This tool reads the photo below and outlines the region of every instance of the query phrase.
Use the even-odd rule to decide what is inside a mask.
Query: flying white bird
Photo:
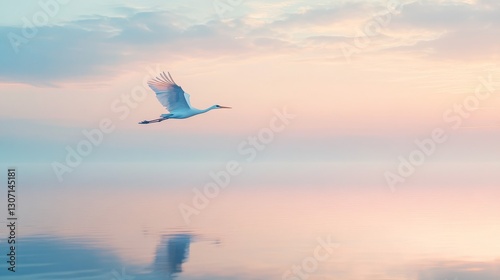
[[[160,115],[160,118],[152,120],[144,120],[138,124],[146,124],[160,122],[169,119],[183,119],[207,112],[213,109],[232,108],[218,105],[214,105],[204,110],[193,108],[190,103],[190,95],[184,92],[180,86],[176,84],[169,72],[167,76],[163,71],[159,76],[147,82],[149,86],[156,94],[158,100],[170,113]]]

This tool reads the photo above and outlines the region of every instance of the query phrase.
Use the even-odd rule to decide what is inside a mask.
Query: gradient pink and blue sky
[[[18,167],[24,235],[48,234],[99,239],[102,233],[110,239],[103,243],[127,263],[151,263],[157,240],[153,236],[139,244],[147,231],[160,232],[167,227],[185,226],[177,207],[192,200],[192,189],[211,181],[210,172],[222,170],[230,159],[242,162],[244,172],[192,223],[198,231],[225,236],[226,247],[215,254],[210,249],[195,250],[185,268],[190,273],[239,266],[234,275],[258,269],[270,269],[269,263],[287,269],[310,250],[293,246],[308,243],[320,232],[334,233],[343,246],[326,267],[328,275],[351,275],[355,279],[399,279],[498,279],[499,223],[498,215],[500,138],[500,2],[496,0],[400,0],[397,13],[387,7],[387,1],[311,1],[299,0],[279,1],[245,0],[221,15],[214,6],[219,0],[187,0],[105,1],[90,0],[61,3],[56,13],[16,50],[9,41],[13,34],[22,35],[24,22],[43,10],[37,1],[4,1],[0,12],[0,167]],[[198,109],[217,104],[234,107],[230,110],[217,110],[186,120],[171,120],[152,125],[137,125],[139,121],[154,118],[165,112],[143,80],[152,75],[151,71],[169,71]],[[436,127],[444,130],[447,137],[395,194],[387,187],[383,172],[397,170],[399,156],[407,157],[416,148],[414,140],[428,138]],[[111,120],[115,128],[61,183],[57,179],[51,163],[65,161],[68,146],[74,148],[85,139],[82,131],[96,129],[103,118]],[[267,126],[275,109],[285,109],[296,116],[250,164],[238,151],[238,145]],[[478,86],[484,93],[486,80],[490,93],[456,128],[443,115],[473,97]],[[137,88],[148,93],[123,114],[112,108],[125,102]],[[274,267],[271,275],[281,275],[282,270]],[[353,52],[348,59],[345,55],[346,47]],[[206,265],[207,259],[219,266]]]
[[[297,117],[260,156],[258,160],[285,161],[387,162],[387,168],[393,168],[399,155],[405,156],[415,148],[414,140],[428,137],[435,127],[445,128],[450,139],[428,160],[443,162],[497,162],[500,152],[498,144],[500,119],[498,112],[500,102],[497,91],[464,121],[463,127],[453,130],[443,119],[443,113],[473,94],[482,77],[489,78],[494,88],[500,88],[500,69],[497,63],[500,56],[500,2],[490,0],[400,1],[399,12],[391,12],[386,1],[332,1],[243,1],[221,16],[214,7],[215,1],[107,1],[70,2],[60,5],[59,11],[15,52],[7,34],[23,34],[23,17],[32,21],[34,15],[42,10],[37,1],[2,4],[0,54],[0,109],[2,161],[6,163],[46,163],[65,160],[66,146],[75,146],[83,138],[81,130],[96,128],[102,118],[110,118],[117,127],[85,160],[89,162],[198,161],[225,161],[236,153],[238,144],[267,125],[273,109],[286,107]],[[175,80],[188,92],[195,107],[203,108],[216,104],[232,106],[233,110],[211,112],[195,118],[147,126],[136,125],[138,121],[155,117],[165,112],[151,91],[123,120],[111,109],[113,102],[129,95],[135,87],[144,85],[143,78],[150,75],[148,68],[170,71]],[[364,27],[375,19],[384,24],[372,37],[363,35]],[[342,50],[350,46],[356,51],[347,60]],[[353,48],[356,41],[369,38],[361,48]]]

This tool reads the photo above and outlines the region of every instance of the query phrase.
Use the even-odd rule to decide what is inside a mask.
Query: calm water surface
[[[19,214],[18,264],[16,274],[9,273],[3,264],[0,273],[2,279],[201,279],[346,279],[399,280],[462,279],[481,280],[500,279],[500,206],[498,202],[499,192],[495,186],[466,184],[462,186],[435,187],[412,185],[394,192],[380,184],[356,186],[337,182],[330,185],[313,183],[244,185],[235,181],[232,186],[224,189],[186,223],[179,211],[179,204],[192,205],[194,194],[191,187],[167,188],[134,184],[116,186],[80,186],[45,188],[31,188],[20,193]]]

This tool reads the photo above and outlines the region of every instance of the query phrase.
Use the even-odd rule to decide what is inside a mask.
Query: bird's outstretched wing
[[[167,71],[168,75],[162,72],[159,77],[152,79],[148,82],[149,87],[154,91],[159,102],[170,112],[185,110],[191,109],[190,100],[190,96],[183,91],[181,87],[177,85],[171,76]]]

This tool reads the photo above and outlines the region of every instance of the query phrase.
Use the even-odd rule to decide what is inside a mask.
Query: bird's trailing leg
[[[168,117],[163,117],[161,118],[160,118],[152,120],[145,120],[139,123],[140,124],[145,124],[154,123],[161,122],[168,119]]]

